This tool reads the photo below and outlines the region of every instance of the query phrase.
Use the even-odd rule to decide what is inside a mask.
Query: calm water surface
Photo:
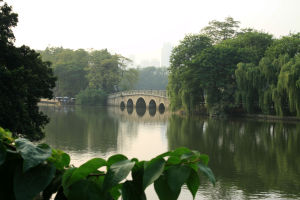
[[[71,155],[73,164],[77,166],[94,157],[102,157],[106,158],[115,153],[121,153],[130,158],[134,157],[147,160],[165,151],[184,146],[197,150],[210,156],[210,166],[216,177],[218,184],[214,187],[203,177],[196,199],[300,199],[300,123],[294,123],[272,122],[236,119],[219,120],[195,117],[185,118],[155,111],[141,111],[122,109],[115,107],[106,108],[96,107],[50,107],[44,106],[40,109],[49,116],[51,121],[46,128],[46,136],[44,141],[52,146],[63,150]],[[179,199],[185,200],[193,198],[185,188],[181,193]],[[159,199],[151,187],[147,192],[148,199],[153,200]]]

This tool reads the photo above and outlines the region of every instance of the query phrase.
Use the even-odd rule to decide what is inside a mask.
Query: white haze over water
[[[19,21],[18,26],[14,29],[17,47],[24,44],[36,49],[42,50],[49,46],[69,48],[74,49],[82,48],[87,49],[100,49],[107,48],[110,52],[118,53],[133,59],[138,63],[147,60],[161,60],[161,49],[164,43],[170,43],[175,45],[189,33],[197,33],[213,19],[224,21],[225,17],[230,16],[241,22],[240,26],[245,28],[249,27],[268,32],[278,37],[291,33],[300,32],[300,0],[223,0],[149,0],[74,0],[5,0],[8,4],[13,6],[13,10],[19,14]]]

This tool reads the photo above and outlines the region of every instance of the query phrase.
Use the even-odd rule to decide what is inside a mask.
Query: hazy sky
[[[113,52],[119,53],[125,56],[134,56],[138,61],[142,59],[151,59],[155,58],[160,59],[160,50],[164,42],[169,42],[175,45],[188,33],[197,33],[212,20],[224,20],[224,18],[230,16],[241,22],[240,27],[250,27],[271,33],[278,37],[282,35],[286,35],[290,32],[300,32],[300,0],[195,0],[108,0],[6,0],[19,15],[19,25],[15,28],[16,44],[17,46],[25,44],[35,49],[44,49],[48,46],[60,46],[75,49],[82,48],[87,49],[91,48],[98,49],[106,48]]]

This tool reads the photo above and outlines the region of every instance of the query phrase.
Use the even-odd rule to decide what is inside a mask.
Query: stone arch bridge
[[[163,109],[168,108],[170,103],[168,98],[167,95],[166,90],[129,90],[131,91],[126,91],[115,93],[112,94],[108,96],[108,105],[118,106],[125,107],[141,107],[152,108]]]

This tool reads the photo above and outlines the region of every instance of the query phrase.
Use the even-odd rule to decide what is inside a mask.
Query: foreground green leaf
[[[114,155],[108,158],[107,162],[107,166],[109,167],[113,164],[121,161],[127,160],[129,159],[125,156],[121,154],[118,154]]]
[[[67,196],[68,200],[95,200],[104,199],[104,196],[100,189],[101,188],[98,188],[96,183],[92,181],[83,179],[79,181],[70,186],[68,195]]]
[[[165,160],[162,158],[158,158],[160,159],[155,159],[151,160],[147,166],[146,166],[144,170],[143,181],[143,189],[145,189],[156,180],[157,180],[162,173],[164,169],[165,164]]]
[[[165,175],[161,175],[154,183],[154,187],[157,194],[160,200],[177,200],[179,193],[176,193],[171,190],[168,184],[167,179]]]
[[[198,174],[198,173],[193,170],[192,171],[191,169],[190,174],[186,182],[187,186],[193,197],[194,200],[196,195],[196,194],[198,190],[200,184],[200,180]]]
[[[103,185],[104,185],[104,189],[107,190],[118,184],[121,181],[126,178],[135,164],[133,161],[128,160],[124,160],[113,164],[114,165],[111,165],[105,177]]]
[[[72,175],[77,168],[71,168],[67,170],[66,170],[63,175],[62,180],[63,192],[65,196],[67,196],[69,192],[68,185],[68,183]]]
[[[198,165],[199,170],[205,174],[207,176],[211,183],[213,183],[215,185],[216,180],[215,179],[214,175],[210,168],[205,165],[204,165],[200,163]]]
[[[39,165],[33,168],[32,168],[24,173],[21,169],[21,167],[17,167],[14,176],[14,193],[17,200],[32,200],[36,195],[42,191],[47,187],[54,177],[56,171],[54,166],[52,165]]]
[[[170,188],[174,193],[180,193],[182,185],[183,185],[189,176],[190,174],[191,168],[190,168],[186,166],[173,166],[169,168],[166,173],[167,177],[167,181]]]
[[[201,154],[199,157],[201,161],[202,161],[204,165],[208,165],[209,160],[209,156],[205,154]]]
[[[84,178],[90,174],[90,173],[94,172],[99,168],[103,166],[106,166],[106,161],[103,159],[99,158],[95,158],[88,161],[75,170],[74,171],[69,179],[67,184],[66,185],[67,187],[80,180]]]
[[[12,133],[10,131],[6,130],[1,127],[0,128],[0,139],[5,138],[11,138],[12,137]]]
[[[176,165],[180,163],[181,161],[181,159],[179,157],[175,156],[170,156],[167,161],[167,164],[170,165]]]
[[[111,195],[113,199],[119,199],[119,198],[121,194],[122,184],[119,184],[110,189],[110,195]]]
[[[146,196],[143,190],[141,193],[140,191],[136,189],[140,186],[134,184],[136,183],[132,181],[127,181],[123,184],[122,189],[122,199],[125,200],[146,200]]]
[[[184,154],[187,154],[193,152],[191,150],[185,147],[181,147],[176,149],[172,152],[171,156],[172,155],[175,156],[180,157]]]
[[[36,146],[32,143],[26,139],[22,138],[18,138],[20,139],[16,139],[15,141],[17,152],[19,152],[24,160],[23,165],[23,172],[25,172],[31,168],[36,166],[38,165],[50,157],[52,153],[52,149],[46,144],[40,144]]]
[[[54,164],[56,168],[61,170],[64,169],[64,168],[69,166],[70,162],[70,156],[62,151],[60,150],[52,149],[52,153],[51,157],[48,158],[48,161]]]

